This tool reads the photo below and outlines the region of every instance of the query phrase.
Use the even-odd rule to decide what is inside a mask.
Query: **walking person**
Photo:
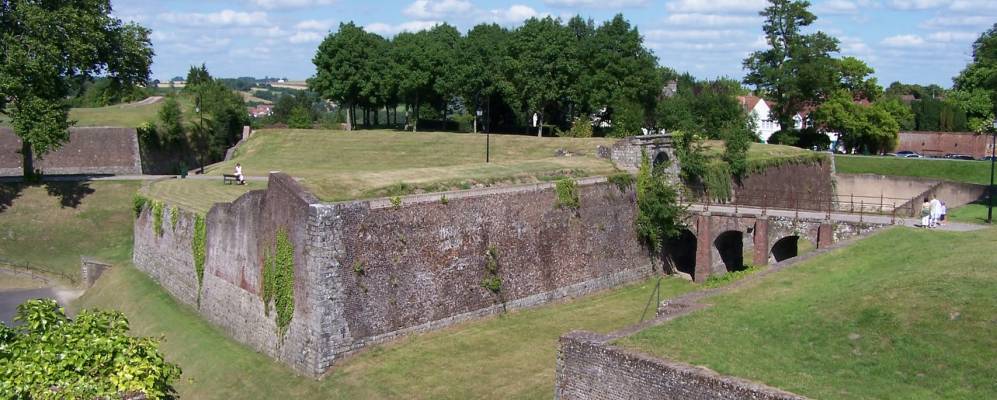
[[[930,202],[928,198],[926,198],[922,205],[921,210],[921,222],[920,226],[923,228],[927,228],[930,227]]]
[[[945,225],[946,221],[947,207],[946,203],[943,200],[941,203],[941,214],[940,218],[939,225]]]
[[[941,216],[941,212],[942,208],[941,201],[936,198],[935,195],[931,195],[930,210],[931,228],[938,227]]]

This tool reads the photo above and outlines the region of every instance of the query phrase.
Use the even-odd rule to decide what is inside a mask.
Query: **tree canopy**
[[[110,0],[39,1],[0,1],[0,111],[10,115],[12,128],[22,141],[23,173],[28,178],[34,174],[33,158],[57,149],[68,140],[68,128],[73,124],[68,119],[68,103],[66,99],[71,93],[72,83],[85,80],[91,76],[105,75],[117,85],[125,86],[146,83],[153,54],[148,29],[135,24],[126,24],[113,16]]]

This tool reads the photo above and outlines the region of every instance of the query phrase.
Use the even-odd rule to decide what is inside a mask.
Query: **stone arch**
[[[698,246],[698,239],[689,229],[683,229],[678,236],[666,240],[663,246],[663,259],[673,267],[676,271],[688,274],[695,280],[696,259]]]
[[[724,266],[728,272],[740,271],[745,269],[744,260],[744,242],[743,244],[744,232],[732,230],[726,231],[718,235],[714,241],[714,246],[719,254]]]
[[[786,236],[778,240],[772,245],[770,253],[777,263],[779,262],[799,255],[799,246],[800,236],[794,235]]]
[[[653,161],[652,165],[656,167],[663,164],[667,166],[670,161],[669,154],[665,151],[658,151],[656,155],[654,155]]]

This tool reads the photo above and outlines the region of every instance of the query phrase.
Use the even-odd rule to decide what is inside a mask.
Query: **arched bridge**
[[[690,204],[687,226],[679,236],[668,241],[664,246],[663,254],[666,264],[675,270],[691,275],[694,280],[701,281],[711,276],[746,269],[749,265],[761,266],[791,258],[814,249],[824,248],[839,241],[895,224],[905,222],[890,215],[870,215],[858,213],[773,209],[751,207]]]

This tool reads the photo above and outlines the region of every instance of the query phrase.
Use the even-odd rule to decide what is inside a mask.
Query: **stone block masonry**
[[[634,399],[699,400],[747,399],[758,400],[801,400],[806,398],[791,393],[742,379],[721,375],[707,369],[653,357],[633,352],[608,344],[610,337],[586,332],[572,332],[561,337],[557,360],[555,398],[561,400],[623,400]]]
[[[174,231],[168,214],[163,216],[163,235],[156,235],[150,207],[135,222],[135,263],[181,301],[192,306],[235,339],[284,362],[306,375],[320,376],[340,358],[367,346],[409,333],[429,330],[504,310],[542,304],[562,297],[579,295],[641,279],[653,273],[651,257],[638,242],[633,227],[635,200],[632,189],[619,189],[615,184],[591,179],[579,183],[579,209],[558,209],[553,184],[530,185],[516,189],[469,191],[455,194],[445,202],[422,195],[404,199],[398,207],[380,200],[322,204],[285,174],[272,174],[267,190],[249,192],[232,203],[216,204],[206,216],[206,257],[203,285],[198,285],[191,248],[196,215],[182,212]],[[285,337],[278,337],[273,309],[268,316],[262,300],[263,260],[272,251],[277,230],[285,229],[294,247],[294,314]],[[492,248],[498,264],[493,273],[486,268],[486,254]],[[491,273],[501,281],[495,291],[482,283]]]
[[[134,128],[93,127],[76,127],[70,129],[70,140],[56,151],[39,158],[35,157],[35,167],[47,175],[112,174],[143,174],[138,138]],[[22,176],[21,140],[10,128],[0,128],[0,176]]]

